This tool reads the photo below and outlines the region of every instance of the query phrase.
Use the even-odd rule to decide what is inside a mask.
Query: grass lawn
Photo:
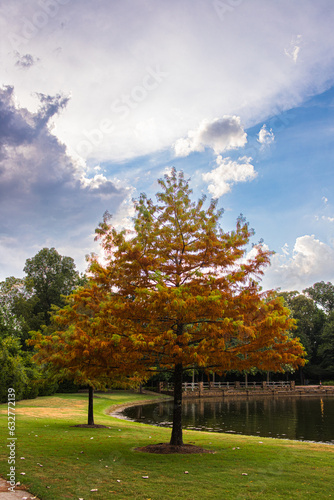
[[[85,499],[106,500],[114,498],[123,499],[159,500],[168,499],[202,500],[211,499],[227,500],[260,499],[320,499],[334,498],[334,446],[293,441],[225,434],[184,431],[184,441],[217,451],[215,454],[185,455],[161,455],[136,452],[134,448],[149,444],[169,441],[171,430],[120,420],[105,414],[112,405],[147,399],[147,395],[134,394],[124,391],[116,391],[111,394],[100,394],[94,399],[95,423],[107,425],[111,428],[80,428],[73,425],[87,422],[87,396],[80,394],[70,395],[58,394],[54,396],[22,401],[16,405],[16,479],[27,485],[30,491],[43,500]],[[0,405],[0,473],[4,479],[9,471],[7,440],[7,405]]]

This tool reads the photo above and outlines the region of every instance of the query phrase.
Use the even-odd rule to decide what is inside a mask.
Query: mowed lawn
[[[16,406],[16,479],[26,485],[30,491],[42,500],[88,499],[105,500],[116,498],[152,500],[175,499],[217,499],[221,500],[266,499],[320,499],[334,498],[334,446],[293,441],[204,432],[184,431],[184,441],[213,450],[215,454],[171,455],[158,455],[135,451],[136,447],[169,441],[170,429],[160,428],[113,418],[107,414],[110,406],[145,400],[154,396],[140,395],[125,391],[116,391],[111,394],[98,394],[94,401],[96,424],[106,424],[109,428],[80,428],[73,425],[86,423],[87,413],[87,396],[83,394],[66,395],[62,394],[19,402]],[[9,471],[7,440],[9,436],[7,426],[7,405],[0,405],[1,426],[0,473],[4,479]]]

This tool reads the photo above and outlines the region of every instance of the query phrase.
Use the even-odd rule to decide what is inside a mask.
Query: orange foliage
[[[96,231],[108,262],[102,266],[95,257],[91,257],[90,268],[92,282],[105,294],[97,314],[102,331],[114,331],[121,336],[121,343],[127,344],[129,369],[140,371],[154,367],[173,369],[179,363],[184,368],[196,365],[213,369],[218,373],[233,369],[243,370],[255,367],[265,370],[282,371],[287,363],[295,368],[304,363],[304,350],[300,343],[287,333],[295,325],[281,299],[272,292],[262,292],[258,281],[270,259],[270,253],[258,245],[254,258],[246,260],[246,246],[253,233],[242,218],[238,219],[235,231],[224,233],[218,224],[222,212],[217,210],[215,201],[211,202],[208,208],[204,208],[204,197],[196,203],[191,201],[189,185],[182,175],[174,170],[160,182],[163,191],[157,194],[157,205],[143,194],[135,204],[134,233],[118,232],[110,224],[110,218],[107,213]],[[140,356],[135,356],[133,352],[140,352]]]

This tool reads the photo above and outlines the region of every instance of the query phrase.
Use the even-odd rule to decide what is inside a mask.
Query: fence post
[[[203,392],[204,390],[203,386],[203,382],[199,382],[199,395],[200,397],[203,396]]]

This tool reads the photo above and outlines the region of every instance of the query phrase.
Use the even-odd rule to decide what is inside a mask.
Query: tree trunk
[[[173,425],[171,438],[170,445],[177,446],[183,445],[182,428],[182,391],[183,369],[182,364],[176,364],[174,372],[174,397],[173,420]]]
[[[90,385],[89,387],[89,392],[88,411],[88,425],[94,425],[93,406],[93,397],[94,391],[92,387]]]
[[[303,369],[304,368],[300,367],[299,368],[300,381],[301,385],[305,385],[305,379],[303,371]]]

